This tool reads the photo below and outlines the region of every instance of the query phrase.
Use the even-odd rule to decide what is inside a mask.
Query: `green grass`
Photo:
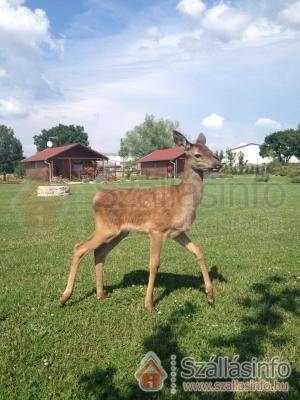
[[[65,288],[73,246],[88,236],[93,229],[92,199],[96,190],[110,185],[75,185],[71,187],[72,195],[66,198],[38,199],[35,195],[35,185],[0,185],[0,399],[137,399],[148,398],[171,399],[169,378],[162,391],[152,396],[141,392],[133,376],[144,354],[151,349],[158,354],[165,369],[170,373],[170,355],[175,353],[179,359],[189,355],[200,361],[208,360],[211,355],[233,356],[239,354],[241,360],[250,360],[252,356],[264,361],[276,356],[292,363],[293,373],[289,379],[290,389],[288,394],[245,393],[185,394],[179,389],[173,399],[299,399],[299,316],[300,248],[299,244],[300,198],[300,186],[291,183],[287,178],[273,177],[266,183],[256,183],[252,176],[229,179],[206,179],[204,200],[189,236],[204,248],[216,293],[216,304],[211,308],[206,302],[196,260],[170,239],[163,248],[160,271],[155,291],[156,313],[148,315],[143,305],[148,273],[149,242],[146,236],[130,235],[108,257],[105,270],[105,285],[107,297],[104,301],[96,301],[93,256],[87,256],[81,264],[73,296],[64,308],[59,308],[58,299]],[[121,184],[122,187],[159,185],[159,181],[151,182]]]

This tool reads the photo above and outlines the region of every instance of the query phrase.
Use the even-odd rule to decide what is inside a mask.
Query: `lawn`
[[[93,230],[92,198],[96,191],[110,185],[72,185],[70,197],[37,199],[35,195],[35,186],[28,184],[0,184],[0,355],[0,400],[43,399],[182,399],[299,399],[299,342],[300,248],[299,244],[300,198],[300,185],[290,183],[287,178],[274,177],[268,183],[256,183],[252,176],[229,179],[206,179],[203,204],[198,211],[196,220],[189,234],[204,250],[216,293],[215,306],[209,306],[206,301],[197,263],[193,256],[169,239],[163,248],[160,271],[155,290],[156,312],[149,316],[144,307],[144,297],[148,275],[149,240],[146,236],[130,235],[108,257],[105,270],[106,300],[96,301],[93,255],[88,255],[81,264],[73,296],[64,308],[59,307],[58,300],[65,287],[69,271],[69,264],[74,244],[86,238]],[[159,356],[166,371],[170,373],[170,356],[175,353],[178,359],[188,355],[199,361],[207,361],[211,355],[232,357],[240,354],[240,360],[250,360],[252,356],[262,360],[270,360],[276,356],[291,363],[293,370],[289,379],[290,393],[263,393],[183,394],[178,377],[178,392],[171,397],[169,377],[160,393],[150,396],[139,389],[134,374],[146,352],[151,350]],[[161,182],[123,183],[123,187],[156,185]]]

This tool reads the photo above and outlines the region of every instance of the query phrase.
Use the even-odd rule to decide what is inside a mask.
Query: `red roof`
[[[181,147],[175,147],[177,148],[172,148],[166,149],[156,150],[149,154],[141,158],[139,161],[140,162],[159,161],[172,160],[176,159],[181,156],[185,153],[184,149]]]
[[[72,148],[79,146],[89,150],[94,153],[95,156],[100,158],[108,159],[107,157],[81,144],[77,143],[73,144],[69,144],[57,147],[49,148],[39,152],[34,155],[22,160],[22,162],[29,162],[42,161],[50,159]]]

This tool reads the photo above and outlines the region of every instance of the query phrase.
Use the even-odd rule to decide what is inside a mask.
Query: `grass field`
[[[167,241],[162,252],[161,265],[155,292],[156,313],[148,315],[143,305],[148,273],[149,239],[145,236],[130,235],[108,257],[105,270],[106,300],[96,301],[93,256],[87,256],[80,267],[73,297],[64,308],[59,308],[58,299],[65,288],[73,245],[87,237],[93,229],[93,217],[91,201],[96,190],[107,185],[72,185],[70,197],[54,199],[39,199],[35,197],[35,187],[28,184],[0,185],[0,355],[0,400],[43,399],[185,399],[299,399],[299,352],[300,326],[299,322],[300,268],[299,226],[300,218],[300,185],[290,183],[286,178],[274,177],[267,183],[256,183],[252,176],[229,179],[206,179],[204,200],[189,236],[203,247],[216,293],[216,302],[212,308],[206,302],[196,259],[172,241]],[[152,395],[142,393],[133,375],[146,351],[154,350],[160,358],[166,371],[170,372],[170,354],[176,354],[179,360],[186,355],[205,362],[212,355],[233,357],[238,354],[241,360],[249,360],[253,357],[267,361],[276,356],[291,363],[293,370],[289,379],[290,393],[224,393],[184,394],[178,379],[177,395],[171,396],[169,377],[160,393]],[[121,186],[156,185],[160,182],[136,183]]]

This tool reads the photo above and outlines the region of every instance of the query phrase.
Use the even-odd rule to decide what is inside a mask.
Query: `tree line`
[[[152,115],[147,114],[143,122],[127,132],[120,142],[120,149],[119,154],[124,158],[132,157],[135,161],[157,149],[171,148],[175,146],[172,134],[173,129],[179,129],[179,122],[166,119],[157,119]],[[263,157],[270,157],[277,160],[283,164],[288,162],[293,155],[300,159],[300,125],[295,129],[291,129],[274,132],[266,136],[264,142],[260,147],[260,155]],[[83,126],[67,125],[60,124],[49,129],[43,129],[40,134],[34,135],[33,140],[38,152],[47,148],[47,143],[50,139],[55,147],[67,144],[78,143],[89,146],[89,140],[88,135]],[[24,158],[22,144],[20,140],[16,138],[13,129],[4,125],[0,125],[0,173],[2,173],[5,181],[6,173],[12,173],[19,169],[20,176],[24,166],[19,162]],[[227,149],[226,154],[227,164],[232,165],[235,163],[233,153]],[[238,157],[238,164],[242,169],[247,164],[242,153]],[[221,161],[224,157],[223,150],[215,153]]]

